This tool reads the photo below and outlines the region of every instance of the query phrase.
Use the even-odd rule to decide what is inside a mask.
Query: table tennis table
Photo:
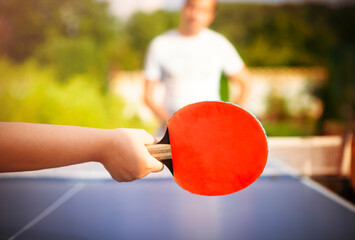
[[[310,179],[294,174],[281,174],[273,172],[269,166],[262,176],[248,188],[233,194],[215,197],[194,195],[180,188],[168,173],[158,177],[150,177],[127,183],[118,183],[108,177],[98,178],[77,178],[49,177],[45,175],[34,177],[1,175],[0,182],[0,239],[169,239],[173,240],[210,239],[249,239],[275,239],[355,239],[355,207]]]

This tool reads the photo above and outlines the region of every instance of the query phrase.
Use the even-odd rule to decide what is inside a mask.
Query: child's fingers
[[[156,143],[155,142],[155,138],[147,132],[144,130],[143,130],[140,132],[140,136],[139,136],[141,140],[142,140],[144,144],[148,145]]]
[[[163,167],[163,163],[153,157],[148,153],[148,154],[147,158],[149,159],[149,163],[151,171],[152,172],[158,172],[162,171]]]
[[[154,172],[158,172],[162,170],[163,169],[163,165],[162,162],[159,161],[149,154],[148,149],[146,152],[146,158],[149,163],[150,171]],[[144,144],[149,145],[153,144],[156,142],[154,137],[144,130],[142,130],[140,134],[140,137]]]

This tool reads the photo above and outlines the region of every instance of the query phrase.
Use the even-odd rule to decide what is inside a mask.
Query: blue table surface
[[[128,183],[118,183],[112,180],[65,180],[43,179],[0,179],[0,239],[8,239],[14,235],[19,239],[185,239],[302,239],[355,239],[355,213],[331,199],[301,183],[298,179],[286,176],[276,177],[260,177],[253,185],[239,192],[225,196],[211,197],[194,195],[180,188],[172,178],[156,179],[145,179]]]

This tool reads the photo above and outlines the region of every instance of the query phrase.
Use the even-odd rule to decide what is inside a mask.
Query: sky
[[[134,12],[138,11],[151,12],[155,11],[159,9],[174,10],[179,10],[185,0],[98,0],[101,1],[105,1],[109,2],[111,12],[116,16],[122,19],[128,19]],[[339,3],[350,2],[355,3],[355,0],[219,0],[219,2],[237,2],[260,3],[276,4],[285,3],[298,3],[300,4],[308,2],[317,2],[329,4],[335,4]]]

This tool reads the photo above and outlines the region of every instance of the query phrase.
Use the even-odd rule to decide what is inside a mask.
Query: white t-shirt
[[[200,101],[207,101],[220,100],[219,89],[221,73],[223,72],[227,75],[232,75],[238,72],[243,68],[244,64],[238,53],[231,43],[222,35],[209,29],[203,29],[197,36],[189,37],[182,35],[176,30],[171,30],[155,38],[150,45],[146,56],[144,72],[147,80],[152,81],[161,81],[164,85],[166,89],[166,94],[164,103],[166,107],[172,114],[180,108],[188,104]]]

